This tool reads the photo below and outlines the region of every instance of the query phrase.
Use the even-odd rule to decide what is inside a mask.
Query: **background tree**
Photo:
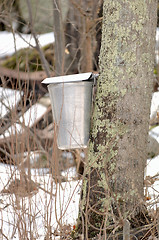
[[[30,31],[29,27],[24,19],[22,15],[22,12],[20,6],[20,1],[18,0],[2,0],[0,3],[0,31],[8,30],[9,31],[16,31],[25,33],[29,33]]]
[[[131,220],[132,227],[139,225],[145,211],[144,204],[144,172],[147,156],[147,140],[149,125],[149,115],[153,81],[154,57],[155,35],[156,26],[157,4],[156,0],[149,0],[143,1],[139,0],[131,1],[120,0],[116,1],[109,1],[105,0],[103,8],[103,18],[102,39],[100,55],[100,76],[97,83],[97,94],[94,109],[88,156],[85,168],[80,213],[80,217],[81,221],[79,227],[81,227],[86,239],[97,234],[105,234],[109,230],[116,229],[123,224],[123,220],[127,218]]]
[[[61,11],[61,1],[59,0],[53,0],[53,13],[54,27],[55,45],[55,57],[54,55],[55,61],[55,75],[64,75],[64,71],[65,53],[65,47],[64,30],[63,21]]]
[[[65,25],[65,39],[66,53],[65,70],[66,74],[81,72],[87,72],[95,70],[98,70],[98,56],[96,53],[99,46],[101,42],[96,39],[97,34],[101,35],[101,17],[99,14],[103,0],[98,1],[92,0],[84,0],[80,1],[74,0],[69,0],[69,9],[66,20]]]

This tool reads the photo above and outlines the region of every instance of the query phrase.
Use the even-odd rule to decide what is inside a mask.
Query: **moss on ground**
[[[39,53],[38,52],[35,48],[25,48],[18,51],[10,57],[9,57],[3,62],[2,66],[6,67],[10,69],[17,69],[24,72],[27,71],[31,72],[38,71],[42,71],[43,69],[42,64]],[[42,50],[44,53],[46,59],[52,68],[54,65],[54,51],[53,44],[48,44],[42,48]]]

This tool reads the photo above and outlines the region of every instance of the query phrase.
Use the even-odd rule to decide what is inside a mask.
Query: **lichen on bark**
[[[81,213],[85,222],[85,235],[89,236],[90,232],[98,233],[103,232],[107,229],[113,228],[114,218],[118,222],[127,217],[131,218],[133,210],[143,203],[143,186],[144,170],[146,158],[146,146],[148,130],[149,115],[152,89],[153,75],[154,47],[155,40],[156,18],[157,7],[156,0],[147,0],[143,1],[139,0],[127,0],[109,1],[105,0],[103,8],[103,18],[102,39],[99,62],[100,66],[100,76],[97,82],[97,93],[92,120],[92,124],[88,154],[84,176],[84,182],[82,190]]]

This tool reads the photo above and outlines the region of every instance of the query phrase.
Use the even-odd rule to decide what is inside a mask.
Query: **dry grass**
[[[16,107],[8,109],[8,113],[1,120],[1,130],[3,138],[2,144],[0,145],[1,159],[1,173],[0,184],[1,188],[0,201],[0,239],[14,239],[15,235],[19,240],[30,239],[30,240],[37,239],[54,239],[57,235],[66,236],[72,230],[72,225],[69,225],[69,218],[72,218],[71,222],[75,221],[72,216],[71,211],[78,211],[78,209],[72,209],[70,203],[74,197],[75,193],[79,187],[78,177],[75,173],[74,176],[73,183],[69,175],[70,167],[75,167],[76,165],[74,154],[70,153],[71,158],[69,157],[67,152],[62,152],[57,149],[56,140],[53,133],[53,129],[51,128],[49,136],[41,137],[44,130],[50,126],[52,115],[51,111],[46,113],[40,120],[35,119],[35,124],[29,127],[29,122],[26,123],[26,119],[23,117],[28,108],[32,107],[35,102],[34,95],[28,100],[25,94],[30,95],[28,86],[26,82],[24,89],[17,87],[17,89],[21,91],[21,99]],[[9,136],[5,136],[5,129],[17,124],[14,132],[13,127]],[[17,126],[20,126],[24,132],[18,133]],[[33,113],[30,112],[30,122]],[[32,89],[32,93],[36,94],[36,91]],[[65,175],[61,174],[65,169]],[[70,211],[70,215],[66,215],[69,211]],[[37,95],[35,100],[38,101]],[[19,119],[21,116],[21,122]]]

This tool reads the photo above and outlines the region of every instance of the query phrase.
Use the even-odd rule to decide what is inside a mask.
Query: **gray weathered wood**
[[[126,220],[128,219],[124,220],[123,225],[123,240],[130,240],[130,224],[128,220]]]

